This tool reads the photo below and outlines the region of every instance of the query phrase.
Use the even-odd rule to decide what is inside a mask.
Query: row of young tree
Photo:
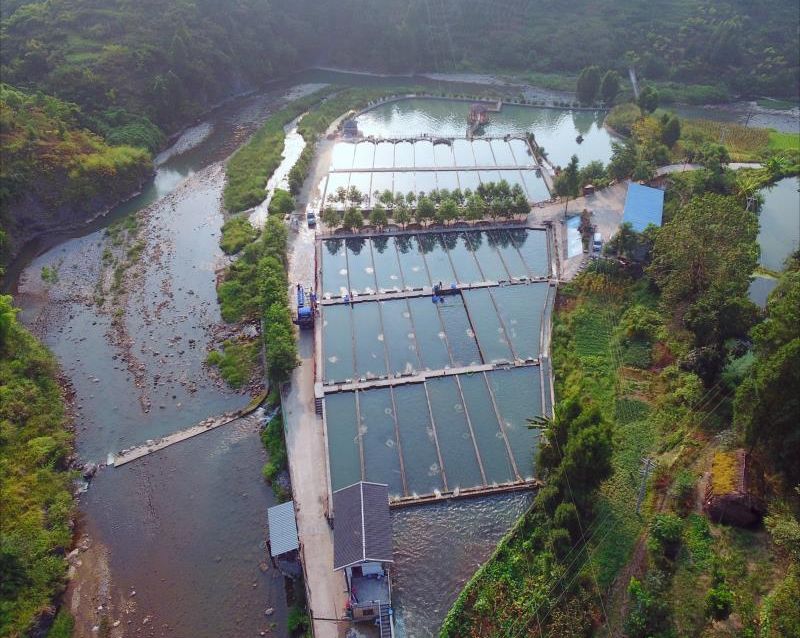
[[[511,187],[505,179],[498,182],[489,182],[479,185],[474,192],[470,189],[460,190],[435,189],[427,193],[410,191],[404,195],[399,192],[393,193],[389,190],[373,192],[373,202],[368,218],[369,224],[381,229],[391,221],[405,228],[411,221],[424,225],[433,222],[446,225],[458,221],[479,221],[489,217],[494,220],[501,218],[508,219],[527,215],[530,209],[526,196],[519,183]],[[341,227],[348,231],[357,230],[365,224],[365,214],[361,205],[369,200],[354,185],[347,189],[341,187],[328,196],[329,205],[322,211],[322,221],[330,229]],[[340,204],[345,206],[344,210],[331,204]]]

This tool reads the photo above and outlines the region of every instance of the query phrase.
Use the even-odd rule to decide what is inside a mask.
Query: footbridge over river
[[[112,460],[109,464],[115,467],[120,467],[134,461],[186,440],[234,422],[257,411],[263,403],[264,395],[252,401],[245,409],[225,413],[216,416],[212,416],[186,428],[156,439],[151,439],[140,445],[127,448],[112,456]],[[264,414],[267,419],[271,416],[268,412]]]

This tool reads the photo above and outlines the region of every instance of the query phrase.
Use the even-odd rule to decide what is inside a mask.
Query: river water
[[[52,348],[75,390],[77,449],[82,460],[101,462],[120,449],[183,428],[199,420],[245,404],[248,396],[227,390],[202,364],[209,345],[219,337],[220,321],[214,284],[217,270],[227,262],[218,247],[224,174],[220,162],[242,143],[262,120],[290,99],[314,90],[321,83],[396,85],[399,80],[314,71],[304,73],[265,92],[232,100],[186,131],[173,146],[158,157],[156,178],[136,197],[84,228],[43,237],[27,247],[7,273],[24,321]],[[121,621],[111,635],[192,637],[285,635],[286,601],[282,579],[265,564],[266,510],[274,501],[259,472],[266,458],[258,438],[259,420],[255,415],[117,469],[102,468],[80,501],[82,530],[109,550],[111,583],[102,600]],[[398,625],[403,636],[432,636],[463,583],[530,501],[527,496],[511,495],[399,510],[393,514],[397,568]],[[555,163],[564,163],[574,151],[583,161],[608,158],[611,139],[600,126],[600,114],[507,107],[491,131],[534,132]],[[102,255],[110,240],[103,229],[131,213],[138,213],[145,246],[140,262],[131,269],[120,305],[99,310],[93,296],[104,271]],[[419,116],[388,105],[365,116],[364,125],[400,126]],[[456,121],[443,106],[424,125]],[[45,284],[40,275],[45,266],[58,273],[58,282]],[[95,621],[98,599],[80,601]],[[414,79],[432,90],[444,86],[439,79]],[[78,623],[76,635],[93,635],[91,624]],[[467,85],[447,85],[449,92],[469,89]],[[574,141],[578,132],[585,136],[583,146]]]
[[[45,237],[28,255],[55,244],[31,259],[21,273],[16,289],[23,320],[36,331],[56,355],[75,389],[77,450],[82,461],[105,462],[116,451],[186,427],[209,416],[244,406],[250,397],[228,390],[203,364],[209,345],[219,337],[220,318],[215,289],[216,272],[227,262],[218,245],[222,221],[221,198],[225,175],[220,161],[230,154],[271,111],[321,85],[284,85],[259,95],[237,99],[213,112],[206,121],[187,130],[170,149],[157,157],[157,175],[141,194],[72,237]],[[102,468],[80,499],[82,531],[108,550],[111,583],[103,598],[80,602],[84,606],[111,605],[109,618],[121,621],[111,634],[185,637],[256,635],[262,630],[285,636],[286,603],[283,578],[265,564],[266,509],[276,501],[259,472],[266,458],[258,436],[258,417],[247,418],[118,469]],[[136,211],[145,246],[141,259],[126,276],[127,294],[102,310],[94,303],[95,289],[104,272],[103,251],[114,247],[103,226]],[[89,635],[100,614],[88,613],[86,624],[79,619],[77,636]],[[40,274],[45,266],[58,273],[58,282],[45,284]]]

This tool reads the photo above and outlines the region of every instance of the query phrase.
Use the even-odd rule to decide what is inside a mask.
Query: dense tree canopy
[[[800,455],[800,263],[796,257],[769,298],[766,319],[753,330],[756,358],[751,374],[747,375],[737,391],[735,405],[735,420],[750,444],[766,451],[768,462],[785,475],[789,486],[800,483],[800,465],[796,462]]]

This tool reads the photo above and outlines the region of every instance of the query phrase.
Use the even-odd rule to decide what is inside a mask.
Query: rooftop
[[[624,210],[623,223],[630,223],[634,231],[642,232],[651,224],[660,227],[662,223],[664,192],[658,189],[631,182],[628,188]]]
[[[334,571],[365,562],[392,562],[392,532],[389,506],[388,485],[362,481],[333,492],[334,526]]]
[[[293,501],[289,501],[282,504],[268,508],[267,514],[268,520],[271,555],[278,556],[298,549],[299,545],[298,534]]]

